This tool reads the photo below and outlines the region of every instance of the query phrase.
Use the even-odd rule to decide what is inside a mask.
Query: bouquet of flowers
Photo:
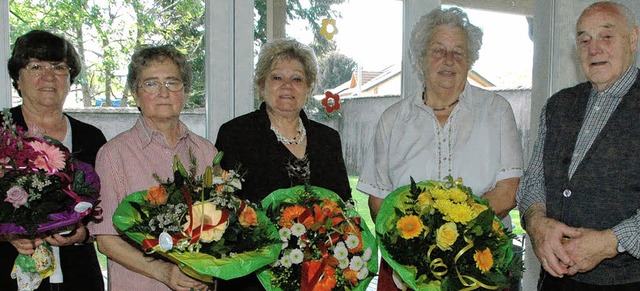
[[[222,157],[221,151],[215,158],[212,166],[207,166],[204,175],[196,176],[197,161],[192,157],[189,173],[184,167],[177,156],[173,160],[174,179],[165,181],[156,176],[159,185],[129,195],[123,200],[114,213],[113,222],[118,229],[141,246],[146,253],[157,253],[178,264],[184,273],[203,281],[212,282],[214,276],[226,280],[244,276],[276,260],[281,246],[277,230],[265,215],[257,207],[247,200],[242,200],[233,194],[241,187],[242,176],[236,171],[226,171],[220,168],[219,163]]]
[[[417,183],[411,178],[411,184],[395,189],[383,202],[376,219],[376,230],[382,256],[409,287],[418,290],[468,290],[481,289],[498,290],[509,286],[510,280],[520,278],[522,270],[522,262],[514,258],[512,240],[515,236],[506,229],[489,206],[487,201],[473,195],[471,189],[463,185],[461,179],[454,180],[450,176],[444,181],[429,181]]]
[[[27,131],[13,124],[10,112],[5,109],[0,130],[0,192],[4,196],[0,208],[0,235],[23,235],[29,237],[34,237],[50,233],[67,231],[89,214],[95,215],[94,206],[98,201],[100,182],[91,165],[73,159],[68,149],[56,140],[39,134],[34,127]],[[58,250],[45,243],[36,249],[36,253],[32,256],[18,255],[12,276],[17,277],[19,286],[28,285],[36,289],[41,280],[51,275],[56,265],[53,253]]]
[[[258,277],[264,287],[268,290],[365,290],[377,270],[377,248],[374,238],[351,204],[345,204],[338,195],[329,190],[311,186],[297,186],[292,188],[276,190],[265,198],[262,202],[263,207],[270,218],[279,228],[280,237],[284,244],[278,261],[258,273]]]

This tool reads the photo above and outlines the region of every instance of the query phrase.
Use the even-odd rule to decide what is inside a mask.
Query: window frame
[[[205,35],[206,39],[205,50],[210,57],[205,67],[206,129],[206,138],[215,142],[218,129],[224,122],[253,110],[253,63],[254,55],[253,48],[254,0],[233,1],[221,0],[205,1]],[[411,68],[406,50],[410,31],[416,21],[425,13],[441,4],[440,0],[403,0],[403,35],[402,66],[403,72],[411,72]],[[9,1],[0,1],[0,15],[0,59],[8,60],[10,56],[9,21]],[[11,107],[11,93],[10,78],[5,65],[0,71],[0,80],[4,80],[4,97],[0,97],[0,107],[5,108]],[[408,96],[410,92],[416,92],[421,84],[413,74],[402,74],[402,96]]]

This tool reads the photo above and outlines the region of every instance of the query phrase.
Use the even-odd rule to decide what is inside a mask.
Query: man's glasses
[[[176,92],[177,92],[183,89],[184,85],[184,83],[180,81],[174,80],[162,82],[157,81],[153,80],[155,81],[146,81],[139,85],[138,88],[142,88],[146,93],[150,94],[154,94],[159,92],[162,86],[166,87],[169,91]]]
[[[47,70],[50,70],[54,75],[61,76],[67,76],[70,72],[70,67],[63,63],[56,64],[48,66],[44,65],[40,63],[29,63],[24,68],[28,74],[34,76],[40,76],[44,75]]]

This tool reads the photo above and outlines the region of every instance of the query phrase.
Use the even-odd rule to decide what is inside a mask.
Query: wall
[[[108,140],[120,133],[133,127],[140,115],[136,108],[88,108],[84,109],[69,109],[64,111],[73,117],[96,126],[102,130]],[[205,123],[205,114],[204,109],[197,109],[193,110],[182,110],[181,119],[189,128],[192,131],[199,135],[204,136],[206,132]]]
[[[379,118],[383,111],[392,104],[400,100],[399,96],[388,95],[390,96],[365,97],[351,98],[341,100],[340,117],[333,119],[318,121],[340,131],[343,148],[343,154],[349,175],[359,175],[363,161],[363,156],[371,141]],[[136,108],[92,108],[88,109],[70,109],[65,112],[78,119],[96,126],[102,130],[108,140],[112,138],[121,132],[131,128],[140,116]],[[495,92],[507,99],[512,106],[524,147],[526,137],[529,131],[530,101],[531,90],[501,90]],[[181,115],[181,119],[193,132],[204,137],[206,131],[205,124],[205,113],[203,109],[184,110]],[[215,142],[215,137],[210,139]]]

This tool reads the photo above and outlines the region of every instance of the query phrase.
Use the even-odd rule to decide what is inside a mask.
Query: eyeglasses
[[[154,94],[159,92],[162,86],[166,87],[169,91],[176,92],[177,92],[183,89],[184,85],[184,83],[180,81],[174,80],[162,82],[157,81],[153,80],[155,81],[146,81],[139,85],[138,88],[142,88],[145,92],[150,94]]]
[[[462,61],[466,59],[466,53],[462,52],[462,51],[457,49],[451,50],[450,51],[443,48],[435,48],[430,51],[430,55],[435,59],[437,59],[446,58],[450,53],[456,61]]]
[[[56,64],[48,66],[38,63],[29,63],[24,68],[28,74],[34,76],[40,76],[44,75],[47,70],[50,70],[54,75],[61,76],[67,76],[70,72],[70,67],[63,63]]]

